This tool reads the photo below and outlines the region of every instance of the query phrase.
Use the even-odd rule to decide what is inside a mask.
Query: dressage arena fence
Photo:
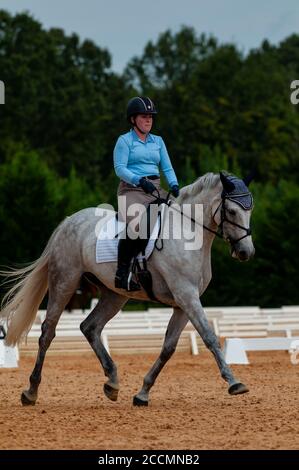
[[[228,363],[249,364],[246,351],[265,350],[289,350],[293,340],[299,339],[299,306],[285,306],[275,309],[265,309],[255,306],[253,307],[206,307],[205,312],[209,322],[215,333],[224,345],[225,356]],[[102,342],[110,354],[131,354],[158,353],[161,349],[168,323],[173,311],[171,308],[151,308],[144,311],[120,311],[105,327],[102,333]],[[93,354],[88,342],[80,331],[80,324],[87,316],[99,300],[93,299],[89,310],[74,310],[70,312],[63,312],[56,328],[56,336],[49,349],[48,353],[53,355],[66,354]],[[36,355],[38,347],[38,342],[41,332],[41,325],[45,318],[46,310],[39,310],[34,323],[26,339],[19,346],[19,355]],[[205,347],[200,337],[189,321],[182,333],[177,347],[177,351],[189,352],[195,355],[200,353]],[[2,363],[6,361],[2,357]]]
[[[124,354],[153,353],[157,352],[161,349],[168,323],[172,313],[172,309],[150,309],[146,311],[121,311],[106,325],[102,333],[102,340],[105,347],[109,353]],[[56,329],[56,335],[49,349],[48,354],[74,354],[93,353],[89,344],[83,335],[79,328],[80,324],[88,315],[89,311],[73,310],[71,313],[63,312]],[[39,311],[36,320],[29,333],[25,342],[20,345],[20,354],[25,355],[36,354],[38,346],[38,340],[41,333],[41,324],[45,317],[46,311]],[[177,347],[177,351],[188,351],[192,350],[194,354],[198,354],[199,350],[204,347],[201,338],[196,334],[194,329],[190,323],[188,323],[182,334]]]

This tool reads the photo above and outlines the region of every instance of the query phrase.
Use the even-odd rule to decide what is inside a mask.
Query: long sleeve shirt
[[[144,176],[155,175],[160,176],[159,168],[161,168],[170,187],[178,184],[177,178],[173,168],[164,142],[162,138],[153,134],[148,134],[146,140],[142,141],[138,136],[134,130],[130,130],[129,132],[119,137],[115,146],[113,155],[115,172],[119,178],[132,185],[138,185],[140,178]]]

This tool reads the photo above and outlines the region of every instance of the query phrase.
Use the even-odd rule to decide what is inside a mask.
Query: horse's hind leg
[[[148,406],[149,393],[163,367],[174,353],[180,336],[188,321],[188,318],[184,311],[179,308],[174,308],[173,314],[169,322],[165,337],[164,343],[160,355],[150,370],[145,377],[142,388],[137,395],[134,396],[133,403],[136,406]]]
[[[99,302],[85,320],[81,323],[80,328],[83,334],[84,334],[102,365],[105,374],[109,380],[104,385],[104,392],[109,399],[116,402],[118,396],[119,386],[117,372],[117,368],[115,364],[102,343],[101,336],[102,331],[107,322],[116,315],[123,306],[129,299],[112,291],[103,286],[101,298]]]
[[[53,276],[49,275],[49,294],[46,317],[41,327],[42,333],[39,339],[39,348],[34,369],[30,377],[30,386],[29,390],[23,390],[21,397],[21,401],[23,405],[34,405],[37,399],[38,393],[38,388],[41,381],[41,374],[46,352],[55,336],[55,329],[62,312],[67,303],[73,294],[80,279],[80,272],[76,274],[72,274],[72,276],[68,273],[62,277],[62,274]]]

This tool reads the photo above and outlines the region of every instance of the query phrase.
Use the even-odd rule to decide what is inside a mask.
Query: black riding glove
[[[150,181],[148,180],[144,177],[142,177],[139,182],[139,186],[143,189],[145,193],[150,194],[152,194],[156,189],[155,185]]]
[[[177,185],[173,185],[171,188],[171,192],[172,194],[175,198],[179,196],[179,186]]]

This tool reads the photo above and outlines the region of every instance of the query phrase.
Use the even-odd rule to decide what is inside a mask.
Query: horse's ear
[[[225,191],[225,192],[229,193],[233,191],[235,189],[235,185],[221,172],[220,173],[220,179],[222,183],[223,187]]]
[[[253,179],[255,175],[255,170],[252,170],[244,179],[243,177],[243,181],[247,187],[248,187],[250,183]]]

